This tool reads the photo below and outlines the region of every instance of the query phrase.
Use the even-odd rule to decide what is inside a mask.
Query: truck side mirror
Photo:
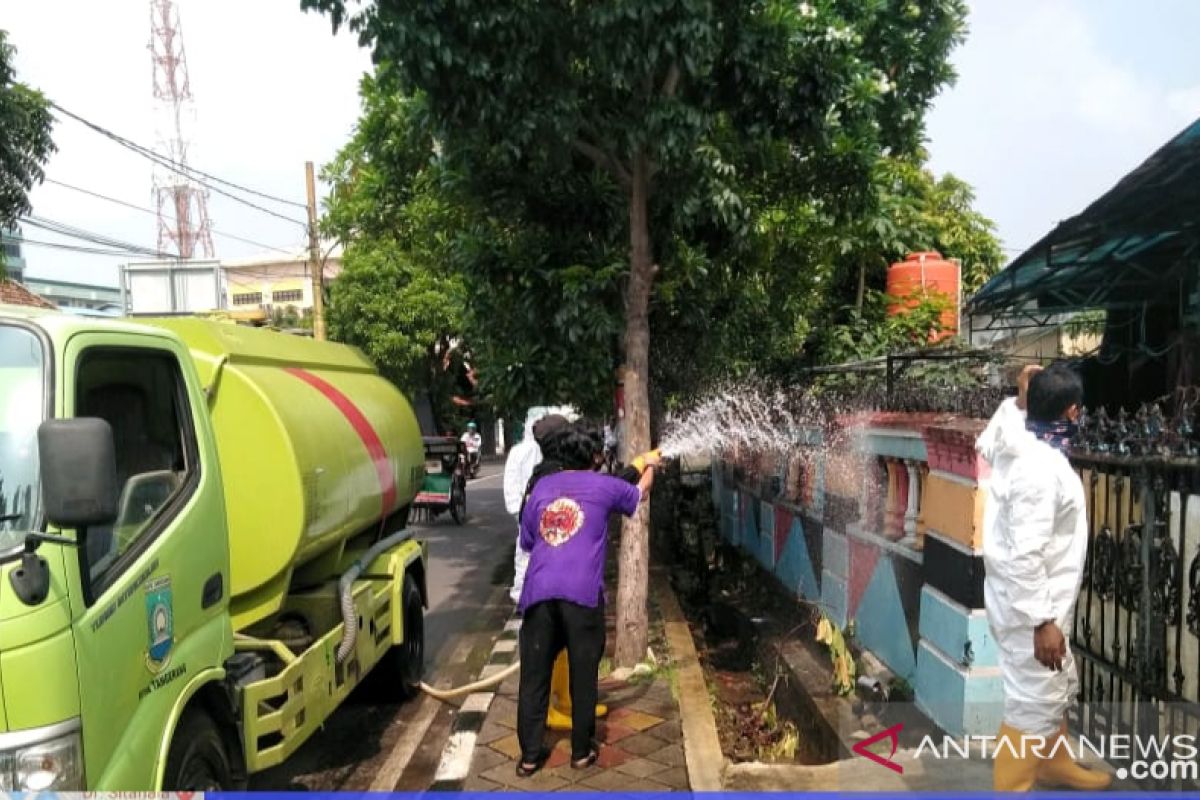
[[[118,492],[113,433],[108,423],[98,418],[45,420],[38,428],[38,440],[42,493],[47,520],[60,529],[84,529],[90,526],[109,524],[116,520]]]

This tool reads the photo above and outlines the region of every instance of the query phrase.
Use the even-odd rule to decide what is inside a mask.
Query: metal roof
[[[968,313],[999,315],[1073,311],[1085,309],[1135,307],[1163,302],[1178,304],[1183,292],[1192,289],[1200,256],[1200,120],[1196,120],[1082,212],[1061,223],[982,287],[969,301]]]

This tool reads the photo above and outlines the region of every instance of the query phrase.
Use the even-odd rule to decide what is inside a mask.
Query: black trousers
[[[524,613],[519,642],[521,664],[518,706],[518,736],[523,761],[530,763],[537,761],[543,748],[553,663],[564,646],[568,655],[572,709],[572,759],[579,759],[588,756],[595,736],[598,669],[604,650],[606,634],[603,604],[593,608],[562,600],[548,600],[530,606]]]

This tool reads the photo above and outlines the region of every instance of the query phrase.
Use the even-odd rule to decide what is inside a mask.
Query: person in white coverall
[[[533,426],[550,413],[548,407],[533,407],[527,411],[522,439],[511,448],[506,459],[503,480],[503,491],[506,510],[517,522],[517,535],[519,536],[519,514],[524,493],[534,469],[542,459],[542,454],[533,434]],[[518,602],[522,591],[524,576],[528,562],[528,554],[518,546],[514,555],[514,579],[509,595],[514,604]]]
[[[1107,788],[1112,779],[1106,773],[1076,764],[1066,734],[1065,712],[1079,685],[1067,636],[1082,578],[1089,537],[1083,486],[1065,454],[1084,395],[1079,377],[1064,367],[1054,366],[1042,371],[1027,368],[1019,380],[1019,397],[1004,401],[977,442],[976,448],[992,468],[984,514],[985,607],[990,627],[998,646],[1004,694],[1003,722],[994,753],[994,790],[999,791],[1030,791],[1035,784],[1095,791]]]

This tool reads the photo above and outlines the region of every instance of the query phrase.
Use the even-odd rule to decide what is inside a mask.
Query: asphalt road
[[[504,511],[501,490],[501,464],[484,464],[479,477],[469,483],[467,492],[468,520],[461,528],[446,513],[431,521],[413,523],[430,547],[430,563],[427,578],[430,606],[426,613],[426,682],[441,687],[461,685],[475,679],[512,608],[507,596],[515,534],[514,522]],[[424,695],[400,704],[376,701],[368,679],[306,744],[284,764],[251,777],[251,790],[322,790],[365,791],[418,790],[429,787],[452,721],[452,707]]]

